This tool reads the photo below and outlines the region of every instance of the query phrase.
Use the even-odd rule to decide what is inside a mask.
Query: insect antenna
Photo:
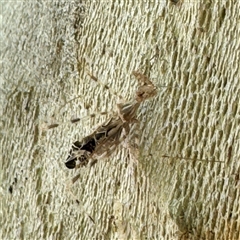
[[[87,73],[88,75],[91,79],[92,80],[97,83],[101,85],[104,89],[108,90],[111,94],[117,96],[121,101],[126,102],[128,101],[113,89],[106,84],[102,82],[89,71],[87,69]]]
[[[181,157],[174,156],[162,155],[162,157],[172,159],[183,159],[189,161],[199,161],[209,163],[216,162],[221,163],[225,163],[224,161],[214,160],[205,159],[189,158],[182,157],[180,156]]]

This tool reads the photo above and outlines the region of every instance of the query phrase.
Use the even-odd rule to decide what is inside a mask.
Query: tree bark
[[[181,1],[94,1],[90,4],[79,1],[60,1],[6,2],[2,3],[1,80],[1,164],[1,203],[2,213],[0,239],[240,239],[239,202],[240,187],[239,171],[240,167],[239,126],[240,113],[239,104],[240,89],[239,52],[239,3],[235,1],[210,1],[191,2]],[[100,159],[94,166],[71,171],[64,164],[72,143],[90,134],[117,110],[117,103],[133,100],[139,82],[130,74],[135,70],[139,70],[148,76],[158,89],[158,95],[141,104],[138,116],[139,123],[133,126],[128,137],[111,156]],[[68,124],[70,118],[82,118],[78,124]],[[79,173],[81,178],[71,185],[71,178]],[[57,128],[47,130],[46,125],[59,123]],[[88,73],[93,74],[101,83],[90,78]],[[97,114],[104,111],[110,113],[106,115]]]

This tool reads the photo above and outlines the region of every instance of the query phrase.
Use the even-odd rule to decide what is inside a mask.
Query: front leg
[[[156,87],[154,85],[147,76],[143,74],[138,71],[133,71],[132,73],[136,78],[138,81],[143,83],[143,85],[141,86],[139,86],[138,90],[136,92],[136,98],[135,98],[138,102],[142,102],[149,98],[150,98],[156,95],[157,93]]]

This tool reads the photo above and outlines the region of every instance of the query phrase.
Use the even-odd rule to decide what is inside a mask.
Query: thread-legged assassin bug
[[[156,95],[157,91],[155,86],[153,84],[148,78],[148,77],[138,71],[133,71],[132,73],[140,83],[141,83],[136,92],[135,98],[131,101],[126,103],[121,103],[117,104],[117,111],[113,113],[111,117],[106,121],[99,126],[93,133],[87,136],[80,141],[75,141],[72,145],[72,147],[65,163],[66,167],[70,169],[79,168],[85,166],[90,162],[90,167],[94,164],[99,157],[106,156],[110,156],[114,151],[119,144],[128,136],[130,129],[131,124],[138,122],[136,117],[137,115],[137,111],[141,103],[142,102]],[[89,75],[93,80],[97,81],[97,78],[90,74]],[[71,121],[75,123],[75,120]],[[52,126],[48,128],[52,128]]]

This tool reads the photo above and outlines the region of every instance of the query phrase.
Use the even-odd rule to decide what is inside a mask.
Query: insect
[[[142,102],[156,95],[157,91],[156,88],[150,80],[143,74],[138,71],[133,71],[132,73],[140,83],[133,100],[126,103],[117,103],[117,109],[108,120],[103,123],[91,134],[85,137],[80,141],[76,141],[73,143],[65,164],[67,168],[72,169],[80,168],[86,166],[87,166],[89,162],[91,167],[96,162],[98,158],[111,155],[119,144],[128,136],[130,130],[130,126],[138,121],[136,117],[138,108]],[[96,77],[89,74],[93,80],[97,81]],[[59,124],[54,124],[48,127],[51,128],[55,127]],[[80,119],[76,119],[77,122]],[[71,121],[75,123],[75,120]]]

